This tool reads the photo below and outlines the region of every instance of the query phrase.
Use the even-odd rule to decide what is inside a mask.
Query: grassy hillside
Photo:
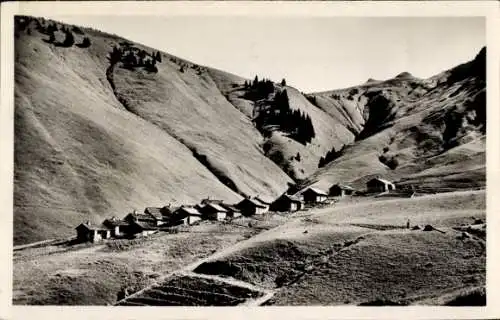
[[[272,83],[272,89],[261,94],[255,94],[255,89],[243,86],[232,86],[227,83],[226,73],[216,70],[210,70],[219,88],[230,102],[249,117],[256,123],[256,119],[264,119],[260,130],[265,139],[263,146],[265,154],[277,164],[290,176],[296,180],[304,179],[317,170],[319,159],[332,149],[340,150],[342,146],[355,141],[355,134],[344,124],[351,120],[350,115],[342,115],[340,119],[332,116],[309,101],[303,93],[290,86]],[[287,93],[287,103],[291,111],[299,111],[305,116],[310,117],[315,134],[310,142],[303,143],[295,138],[281,126],[274,124],[267,115],[278,111],[274,104],[279,94],[284,91]],[[290,122],[286,118],[283,123]]]
[[[152,73],[142,69],[128,70],[117,64],[112,71],[115,88],[110,82],[109,54],[114,46],[119,46],[124,39],[92,30],[77,30],[59,23],[53,40],[46,28],[54,22],[46,20],[21,18],[26,22],[18,22],[15,41],[15,145],[14,240],[16,244],[73,234],[72,228],[84,219],[99,221],[106,216],[123,216],[133,208],[141,209],[147,206],[196,202],[205,197],[210,196],[233,202],[242,198],[238,193],[272,197],[285,189],[290,178],[263,154],[259,146],[261,138],[246,116],[226,101],[207,73],[198,74],[184,61],[162,53],[164,62],[158,65],[158,73]],[[65,37],[62,27],[71,29],[75,44],[69,47],[63,44]],[[91,43],[90,47],[80,47],[84,37],[88,37]],[[186,71],[181,72],[179,64],[185,65]]]
[[[124,216],[130,209],[167,204],[194,203],[207,196],[234,202],[247,195],[273,199],[292,184],[325,186],[342,181],[361,188],[371,176],[382,175],[397,181],[400,186],[444,190],[483,187],[485,183],[485,49],[472,61],[428,79],[418,79],[405,72],[392,79],[384,81],[371,79],[361,86],[305,95],[292,87],[262,79],[253,82],[226,72],[199,65],[116,36],[42,19],[17,17],[15,36],[15,158],[14,227],[16,244],[70,235],[74,226],[84,219],[98,221],[109,215]]]
[[[484,292],[486,254],[484,238],[460,232],[453,228],[475,223],[475,219],[485,219],[485,191],[460,192],[405,199],[396,199],[345,204],[311,211],[305,217],[291,221],[266,233],[256,236],[254,240],[237,251],[201,264],[195,272],[231,277],[268,288],[276,290],[274,297],[265,304],[272,305],[378,305],[402,305],[413,304],[442,305],[482,288]],[[407,218],[411,219],[411,226],[419,225],[421,229],[413,230],[404,228]],[[435,231],[423,231],[422,226],[429,224],[445,233]]]
[[[304,185],[313,184],[324,186],[339,182],[349,182],[358,187],[362,187],[365,181],[375,175],[385,176],[398,182],[403,186],[413,185],[418,188],[451,189],[456,188],[485,187],[486,86],[485,77],[486,52],[484,48],[472,61],[427,79],[417,79],[406,72],[388,81],[371,81],[359,87],[314,94],[317,105],[332,116],[344,111],[359,122],[345,123],[353,132],[357,132],[357,141],[344,149],[341,154],[308,178]]]

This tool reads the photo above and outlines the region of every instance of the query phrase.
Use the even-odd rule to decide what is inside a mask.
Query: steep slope
[[[196,74],[194,64],[182,73],[177,63],[187,66],[187,62],[166,54],[156,73],[140,69],[128,70],[117,65],[110,70],[110,51],[125,39],[88,29],[76,28],[47,20],[16,17],[15,58],[15,143],[14,240],[16,244],[72,234],[75,226],[84,219],[98,221],[109,215],[123,216],[133,207],[139,209],[153,205],[192,203],[208,196],[220,198],[232,202],[242,198],[238,193],[272,197],[285,190],[290,178],[265,156],[259,147],[261,136],[244,114],[226,101],[207,73]],[[76,42],[69,46],[63,43],[69,30]],[[48,29],[52,25],[57,26],[52,40]],[[90,47],[82,45],[84,37],[89,37]]]
[[[264,148],[266,155],[276,163],[290,176],[296,180],[302,180],[317,170],[319,159],[332,149],[340,150],[344,145],[351,143],[355,140],[355,136],[344,123],[350,121],[350,115],[345,115],[340,119],[333,117],[309,101],[300,91],[290,86],[272,83],[268,80],[260,80],[259,84],[270,83],[271,87],[268,91],[261,94],[258,89],[242,85],[234,87],[227,82],[227,73],[211,69],[209,71],[219,88],[231,103],[253,120],[256,126],[265,137]],[[310,142],[304,143],[293,136],[293,132],[285,130],[283,124],[290,123],[293,119],[284,119],[281,126],[271,119],[271,116],[277,113],[279,108],[276,104],[277,96],[286,91],[286,103],[291,112],[296,111],[311,119],[314,135]]]
[[[317,104],[328,113],[335,115],[341,110],[352,115],[358,122],[346,123],[357,135],[357,142],[347,147],[340,156],[312,175],[304,184],[325,187],[336,182],[350,182],[361,188],[366,180],[376,175],[381,175],[397,181],[403,187],[431,188],[438,190],[462,188],[481,187],[485,185],[486,86],[485,79],[486,49],[482,49],[474,60],[427,79],[417,79],[406,73],[384,82],[370,82],[359,87],[314,94]]]

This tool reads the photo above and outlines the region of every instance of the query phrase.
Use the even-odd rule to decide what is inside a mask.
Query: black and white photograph
[[[204,307],[343,306],[367,307],[408,306],[484,307],[492,303],[487,294],[487,179],[487,26],[486,16],[384,16],[170,15],[50,13],[43,15],[19,14],[13,15],[13,125],[12,306]]]

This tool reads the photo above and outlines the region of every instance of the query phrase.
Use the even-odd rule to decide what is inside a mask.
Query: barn
[[[285,212],[292,212],[300,210],[303,208],[303,203],[301,199],[299,197],[285,194],[283,194],[277,199],[272,203],[270,209],[274,211]]]
[[[227,210],[227,212],[226,216],[229,218],[236,218],[241,216],[241,212],[236,206],[223,203],[218,204]]]
[[[111,233],[111,237],[117,237],[122,235],[123,234],[128,232],[129,223],[126,222],[115,217],[113,217],[109,219],[105,219],[102,224],[109,229],[110,229]]]
[[[347,185],[341,184],[336,184],[329,188],[329,195],[331,196],[338,197],[342,197],[346,195],[350,195],[354,194],[355,190],[355,189]]]
[[[155,221],[157,226],[158,226],[164,223],[163,215],[162,212],[162,208],[158,207],[148,207],[144,209],[144,214],[149,215]]]
[[[236,205],[236,207],[240,210],[243,215],[248,216],[255,215],[259,215],[263,214],[268,211],[269,207],[268,205],[254,198],[245,198]]]
[[[129,233],[133,235],[139,235],[146,236],[154,233],[158,231],[158,227],[154,221],[150,220],[148,221],[134,221],[130,223]]]
[[[373,178],[366,183],[367,187],[367,191],[370,193],[383,192],[387,192],[396,189],[395,184],[387,180],[380,178]]]
[[[306,203],[321,203],[326,201],[328,196],[327,193],[319,189],[311,187],[307,188],[302,194],[303,198]]]
[[[200,207],[200,211],[204,219],[214,220],[221,221],[225,219],[227,215],[227,210],[223,207],[220,205],[216,203],[209,202]]]
[[[92,225],[90,221],[78,225],[75,229],[77,233],[77,241],[82,242],[98,242],[104,239],[107,239],[111,237],[111,230],[103,227],[97,226]]]
[[[202,215],[201,214],[196,208],[189,206],[182,206],[173,212],[172,219],[172,223],[175,225],[184,224],[186,225],[190,225],[202,219]]]

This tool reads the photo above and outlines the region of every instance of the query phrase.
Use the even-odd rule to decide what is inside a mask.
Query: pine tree
[[[67,30],[64,31],[66,37],[63,43],[64,46],[67,47],[71,47],[74,43],[74,37],[71,31]]]
[[[161,55],[159,51],[157,51],[156,55],[155,59],[156,57],[156,61],[160,62],[161,64],[162,60]]]
[[[89,38],[88,37],[84,37],[81,44],[79,46],[83,48],[85,48],[90,47],[91,43]]]
[[[113,65],[120,61],[122,56],[122,52],[121,51],[118,47],[114,46],[112,51],[110,52],[109,61],[111,65]]]
[[[281,82],[281,86],[286,86],[286,80],[283,78]]]
[[[48,31],[49,37],[49,42],[51,43],[55,43],[55,35],[54,31]]]

